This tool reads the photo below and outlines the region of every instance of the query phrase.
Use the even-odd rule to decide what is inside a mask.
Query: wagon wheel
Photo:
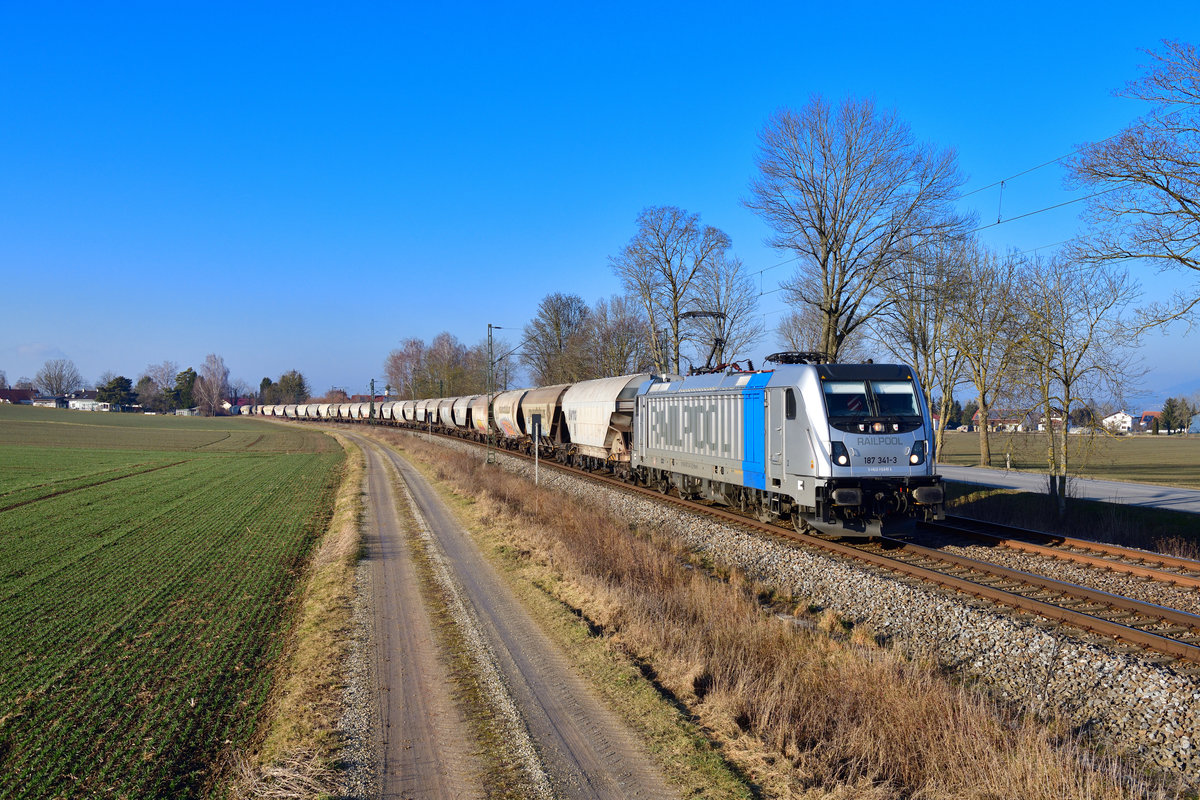
[[[659,492],[665,495],[670,493],[671,487],[671,482],[668,478],[664,477],[659,480],[657,488]]]

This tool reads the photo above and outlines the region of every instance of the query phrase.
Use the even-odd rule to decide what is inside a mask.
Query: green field
[[[0,405],[0,736],[0,798],[83,797],[196,797],[210,792],[214,764],[250,737],[268,692],[290,610],[289,601],[310,546],[324,530],[343,455],[335,440],[310,430],[239,418],[211,419],[104,414]]]
[[[1200,436],[1167,435],[1147,435],[1121,437],[1070,435],[1072,474],[1092,478],[1141,482],[1200,489]],[[989,436],[992,454],[991,467],[1005,467],[1006,455],[1011,455],[1011,469],[1027,471],[1046,471],[1046,439],[1044,434],[1030,433],[994,433]],[[944,447],[938,458],[940,463],[965,466],[979,466],[979,441],[977,433],[953,432],[946,435]]]

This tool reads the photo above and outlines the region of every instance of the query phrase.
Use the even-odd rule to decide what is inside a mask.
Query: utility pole
[[[495,462],[494,446],[495,447],[493,424],[491,417],[494,398],[495,378],[495,370],[493,344],[493,329],[499,327],[488,323],[488,365],[487,378],[488,384],[487,423],[487,440],[486,463],[490,464]]]
[[[373,377],[370,381],[370,399],[368,424],[374,424],[375,415],[374,410],[375,384],[375,380]]]

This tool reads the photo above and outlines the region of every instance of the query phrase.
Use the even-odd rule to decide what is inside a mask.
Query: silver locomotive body
[[[938,518],[943,515],[943,490],[932,465],[929,413],[912,370],[904,365],[863,364],[804,364],[780,366],[772,371],[702,375],[668,383],[651,382],[643,386],[636,403],[632,464],[649,485],[741,508],[763,519],[791,518],[798,527],[803,521],[824,531],[867,536],[919,516]]]

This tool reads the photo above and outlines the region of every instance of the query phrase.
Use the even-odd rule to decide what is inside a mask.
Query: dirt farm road
[[[420,536],[443,594],[452,595],[451,615],[464,640],[469,642],[477,675],[535,794],[544,798],[676,798],[625,723],[600,703],[550,639],[538,628],[425,479],[395,452],[356,434],[351,436],[365,451],[367,468],[367,540],[372,569],[375,617],[375,679],[378,685],[380,785],[383,798],[468,798],[480,796],[479,767],[471,753],[471,740],[438,660],[438,645],[422,598],[406,535],[397,516],[398,507],[405,503],[421,531]],[[400,475],[402,485],[394,490],[393,470]]]

